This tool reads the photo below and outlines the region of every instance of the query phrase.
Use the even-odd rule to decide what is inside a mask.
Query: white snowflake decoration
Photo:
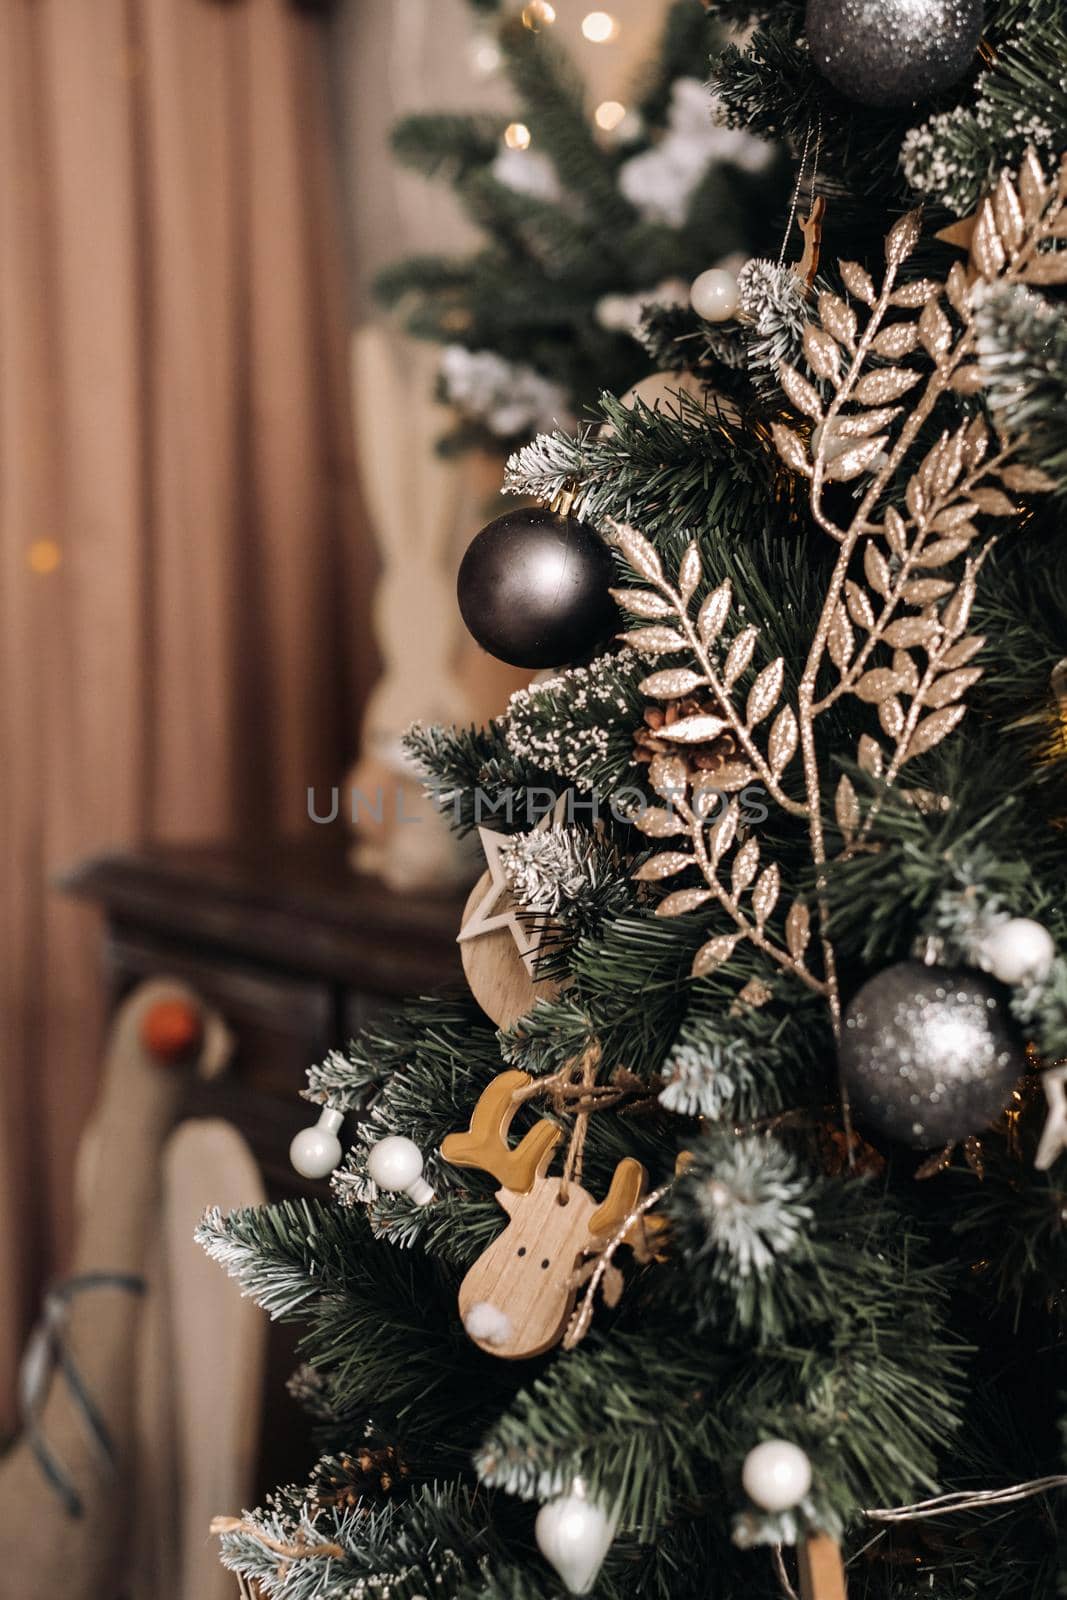
[[[509,362],[491,350],[472,351],[461,345],[449,345],[442,351],[440,371],[446,398],[467,417],[484,423],[493,434],[503,438],[566,425],[570,419],[566,391],[525,364]]]
[[[651,288],[631,294],[606,294],[596,303],[595,314],[598,324],[606,330],[625,332],[636,338],[641,326],[644,312],[651,306],[686,306],[689,300],[689,284],[679,278],[668,278]]]
[[[562,190],[554,165],[548,157],[541,152],[510,148],[502,145],[490,167],[490,173],[497,182],[517,193],[536,199],[554,202],[561,198]]]
[[[692,195],[712,163],[731,164],[750,174],[765,170],[774,158],[774,148],[743,130],[728,128],[715,120],[719,108],[717,100],[699,79],[682,77],[674,82],[667,131],[658,144],[625,162],[619,172],[619,188],[646,220],[680,228],[686,220]]]

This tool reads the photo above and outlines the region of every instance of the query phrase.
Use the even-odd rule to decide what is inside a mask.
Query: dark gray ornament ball
[[[858,1118],[888,1136],[922,1149],[933,1148],[978,1133],[1004,1109],[1025,1066],[1022,1048],[1011,1027],[1002,987],[972,969],[952,970],[910,962],[888,968],[866,983],[845,1009],[840,1047],[841,1072]]]
[[[609,592],[614,570],[608,549],[592,529],[578,519],[535,507],[508,512],[485,526],[468,547],[460,567],[457,586],[460,611],[471,634],[490,654],[512,665],[530,668],[556,667],[586,656],[618,623],[618,613]]]
[[[884,107],[900,106],[927,99],[959,81],[973,62],[983,27],[983,0],[807,0],[805,30],[817,69],[843,94],[860,103]]]

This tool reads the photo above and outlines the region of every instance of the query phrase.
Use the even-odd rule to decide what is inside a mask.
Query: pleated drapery
[[[353,750],[359,707],[372,670],[367,638],[369,543],[356,500],[347,395],[346,334],[317,22],[277,0],[0,0],[0,915],[4,945],[0,993],[0,1428],[10,1421],[16,1355],[38,1290],[34,1273],[60,1265],[71,1224],[71,1159],[94,1089],[101,989],[92,917],[49,890],[49,877],[87,853],[147,839],[212,838],[295,829],[306,822],[306,788],[338,783]]]

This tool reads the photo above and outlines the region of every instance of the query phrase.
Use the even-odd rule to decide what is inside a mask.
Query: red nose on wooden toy
[[[197,1009],[188,1002],[178,999],[158,1001],[146,1011],[141,1023],[141,1041],[150,1054],[162,1064],[171,1065],[186,1060],[199,1048],[203,1035],[202,1019]]]
[[[537,1123],[512,1150],[506,1136],[520,1103],[514,1095],[532,1081],[527,1073],[509,1070],[491,1081],[476,1104],[468,1133],[450,1133],[441,1144],[441,1155],[454,1165],[485,1170],[502,1182],[495,1198],[511,1220],[468,1271],[459,1290],[459,1310],[467,1333],[484,1351],[510,1360],[542,1355],[562,1338],[574,1307],[577,1291],[577,1269],[587,1248],[623,1222],[642,1192],[647,1177],[641,1164],[629,1157],[618,1163],[607,1199],[600,1207],[582,1186],[546,1176],[562,1131],[547,1119]]]

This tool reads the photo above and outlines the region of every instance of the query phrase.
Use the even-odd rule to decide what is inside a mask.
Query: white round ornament
[[[367,1160],[368,1174],[379,1189],[386,1192],[404,1192],[418,1205],[426,1205],[433,1197],[434,1191],[422,1176],[424,1163],[422,1154],[414,1142],[403,1136],[392,1135],[384,1138],[371,1147]]]
[[[776,1439],[763,1442],[752,1449],[745,1458],[742,1471],[742,1484],[750,1499],[762,1509],[773,1513],[782,1512],[796,1507],[809,1492],[813,1480],[810,1460],[800,1447],[789,1441]]]
[[[645,310],[650,307],[682,307],[689,303],[690,286],[682,278],[668,278],[653,286],[633,293],[608,293],[601,297],[595,306],[594,315],[599,325],[607,330],[625,332],[634,337],[638,336]]]
[[[541,1553],[555,1569],[570,1592],[579,1595],[587,1594],[593,1586],[615,1534],[616,1518],[587,1499],[580,1480],[576,1480],[571,1492],[542,1506],[536,1518],[535,1535]]]
[[[738,284],[735,275],[723,268],[710,268],[699,275],[693,282],[690,289],[690,304],[699,316],[710,322],[724,322],[734,317],[737,311],[739,300]]]
[[[1011,918],[994,926],[980,942],[977,953],[980,967],[1000,981],[1008,985],[1039,981],[1048,975],[1055,955],[1055,945],[1047,929],[1035,920],[1026,918]]]
[[[326,1178],[340,1163],[342,1156],[342,1146],[337,1136],[344,1119],[344,1113],[329,1107],[324,1107],[316,1124],[297,1133],[291,1143],[289,1152],[291,1164],[298,1173],[308,1179]]]
[[[595,306],[594,313],[598,325],[608,331],[631,331],[634,324],[633,297],[619,293],[609,293],[600,297]]]

